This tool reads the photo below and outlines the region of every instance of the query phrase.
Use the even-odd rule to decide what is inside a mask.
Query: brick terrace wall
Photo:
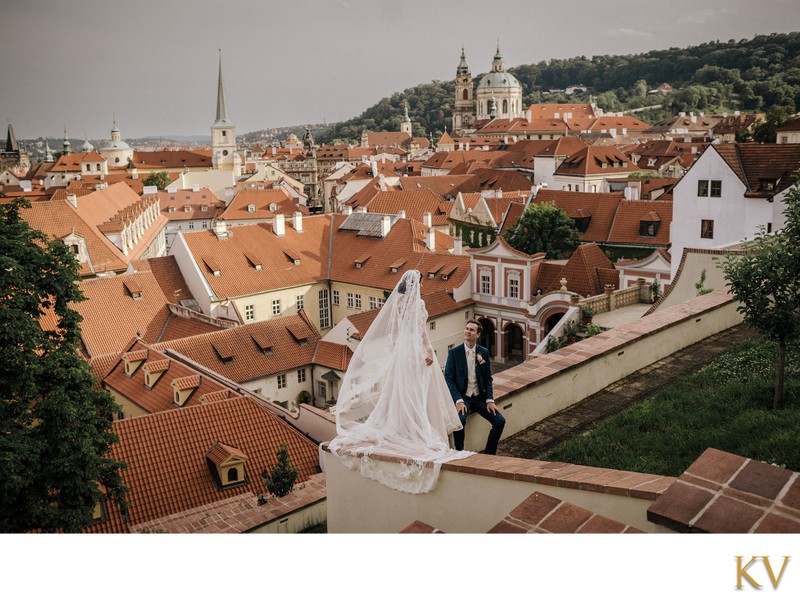
[[[514,434],[563,409],[599,391],[620,379],[700,340],[741,323],[741,315],[736,312],[736,302],[725,292],[715,291],[627,323],[549,354],[535,356],[494,376],[494,392],[496,403],[502,410],[507,422],[503,437]],[[478,451],[483,449],[489,426],[480,416],[472,415],[467,420],[466,449]]]

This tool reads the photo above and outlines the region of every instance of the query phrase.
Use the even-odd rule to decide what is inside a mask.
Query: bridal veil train
[[[420,294],[421,274],[415,269],[404,274],[356,349],[342,383],[336,407],[337,437],[329,443],[329,449],[340,458],[345,465],[389,487],[408,493],[425,493],[435,486],[442,462],[467,457],[471,452],[450,450],[448,434],[462,427],[439,364],[426,333],[427,312]],[[369,456],[374,453],[399,457],[399,463],[373,461]]]

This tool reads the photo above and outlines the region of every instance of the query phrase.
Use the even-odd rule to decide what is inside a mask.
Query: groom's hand
[[[498,409],[494,401],[490,401],[486,403],[486,407],[487,409],[490,413],[494,414],[498,413]]]
[[[459,400],[456,404],[457,411],[460,413],[465,413],[467,412],[467,408],[465,403],[463,400]]]

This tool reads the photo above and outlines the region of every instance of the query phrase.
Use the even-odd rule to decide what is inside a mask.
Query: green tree
[[[292,465],[285,442],[282,443],[277,453],[277,463],[272,467],[271,472],[264,468],[262,475],[265,485],[270,493],[277,497],[282,497],[291,492],[298,474],[298,470]]]
[[[787,343],[800,337],[800,188],[796,185],[789,189],[785,200],[787,204],[786,216],[787,220],[784,229],[771,234],[761,229],[752,242],[741,255],[730,254],[718,264],[723,271],[731,292],[740,302],[737,310],[743,314],[745,321],[777,345],[773,407],[778,410],[784,406],[784,379]]]
[[[578,244],[579,234],[574,223],[563,210],[557,207],[554,202],[545,202],[540,204],[533,204],[528,207],[515,224],[503,235],[507,242],[514,248],[528,254],[544,252],[548,258],[555,259],[569,257],[574,251]]]
[[[0,532],[24,532],[33,530],[77,532],[90,523],[95,505],[105,497],[124,508],[124,488],[119,471],[124,465],[108,457],[110,447],[117,439],[110,426],[118,407],[108,392],[96,389],[89,365],[79,354],[81,316],[68,305],[85,299],[78,287],[78,263],[61,241],[50,242],[41,232],[31,229],[19,212],[31,205],[22,197],[0,205],[0,331],[0,510]],[[53,331],[44,331],[38,322],[47,311],[57,323]]]
[[[793,108],[789,106],[777,106],[766,113],[765,120],[757,125],[753,129],[753,137],[757,142],[766,143],[775,143],[777,138],[777,129],[790,121],[794,118],[793,112]]]
[[[151,172],[149,176],[142,180],[142,184],[145,186],[154,186],[163,191],[171,182],[167,171],[160,171],[158,172]]]

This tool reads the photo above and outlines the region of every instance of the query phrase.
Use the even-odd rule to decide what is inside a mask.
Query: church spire
[[[500,53],[499,40],[498,38],[496,53],[493,59],[492,66],[492,72],[505,72],[505,68],[503,59]]]
[[[219,61],[218,84],[217,101],[215,125],[219,125],[230,124],[227,114],[226,101],[222,71],[221,50],[219,48]]]
[[[10,120],[8,120],[8,126],[6,143],[5,148],[5,152],[10,153],[14,153],[19,152],[19,146],[16,138],[14,132],[13,127]]]

